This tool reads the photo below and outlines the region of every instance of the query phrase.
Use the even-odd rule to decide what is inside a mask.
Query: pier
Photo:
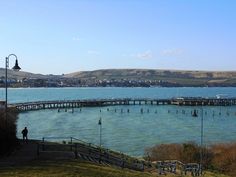
[[[46,109],[60,109],[71,108],[92,107],[112,106],[119,105],[168,105],[189,106],[231,106],[236,105],[236,98],[228,98],[222,99],[212,98],[190,97],[182,97],[182,98],[160,99],[150,99],[140,98],[132,99],[128,98],[120,99],[96,99],[74,100],[64,100],[46,101],[42,101],[28,102],[22,103],[10,104],[9,107],[15,107],[18,111],[22,112],[23,111],[28,111]]]
[[[231,106],[236,105],[236,98],[211,98],[193,97],[184,97],[182,98],[175,98],[171,100],[171,104],[175,105],[184,106]]]

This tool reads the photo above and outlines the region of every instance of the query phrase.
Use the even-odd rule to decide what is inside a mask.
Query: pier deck
[[[21,112],[24,111],[38,110],[43,109],[53,109],[70,108],[91,107],[113,106],[116,105],[169,105],[190,106],[231,106],[236,105],[236,98],[228,98],[222,99],[212,98],[190,97],[184,97],[182,98],[160,99],[147,99],[143,98],[131,99],[127,98],[121,99],[97,99],[75,100],[66,100],[44,101],[29,102],[21,103],[11,104],[8,106],[15,107]]]

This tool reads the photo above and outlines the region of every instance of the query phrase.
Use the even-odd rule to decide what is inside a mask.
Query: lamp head
[[[15,65],[12,69],[15,71],[19,71],[21,69],[18,64],[18,60],[16,58]]]

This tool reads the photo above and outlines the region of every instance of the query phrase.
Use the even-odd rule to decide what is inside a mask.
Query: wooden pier
[[[184,106],[231,106],[236,105],[236,98],[220,98],[222,99],[215,98],[211,98],[193,97],[185,97],[181,98],[176,98],[172,99],[171,104],[175,105]]]
[[[113,106],[116,105],[166,105],[171,104],[169,99],[152,100],[146,99],[95,99],[93,100],[67,100],[47,101],[30,102],[22,103],[12,104],[9,106],[15,107],[20,111],[27,111],[45,109],[59,109],[72,108],[91,107]]]
[[[10,104],[9,107],[16,107],[20,112],[23,111],[28,111],[46,109],[60,109],[71,108],[92,107],[112,106],[117,105],[169,105],[190,106],[231,106],[236,105],[236,98],[219,99],[213,98],[200,98],[185,97],[183,98],[161,99],[148,99],[142,98],[138,99],[131,99],[127,98],[123,99],[98,99],[76,100],[66,100],[44,101],[28,102],[22,103]]]

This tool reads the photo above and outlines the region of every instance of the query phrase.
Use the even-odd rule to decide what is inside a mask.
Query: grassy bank
[[[64,176],[68,177],[72,176],[87,177],[122,177],[120,176],[127,177],[144,177],[153,176],[153,175],[146,173],[138,172],[130,170],[124,169],[126,170],[122,170],[118,168],[113,167],[109,167],[96,164],[83,161],[76,160],[73,160],[69,161],[36,161],[31,164],[27,166],[16,167],[12,168],[7,168],[0,170],[0,176],[2,177],[7,176],[5,177],[11,176],[34,177],[32,176],[43,177]]]
[[[73,160],[69,161],[62,161],[58,162],[54,161],[36,161],[27,166],[14,167],[10,168],[11,167],[0,169],[0,176],[3,177],[39,177],[65,177],[63,176],[70,177],[125,177],[154,177],[159,176],[155,173],[156,174],[138,172],[126,169],[124,169],[113,167],[109,167],[96,164],[83,161],[76,160]],[[207,172],[203,175],[206,177],[227,177],[227,176],[219,174]],[[173,175],[169,174],[164,177],[178,177],[178,175]]]

